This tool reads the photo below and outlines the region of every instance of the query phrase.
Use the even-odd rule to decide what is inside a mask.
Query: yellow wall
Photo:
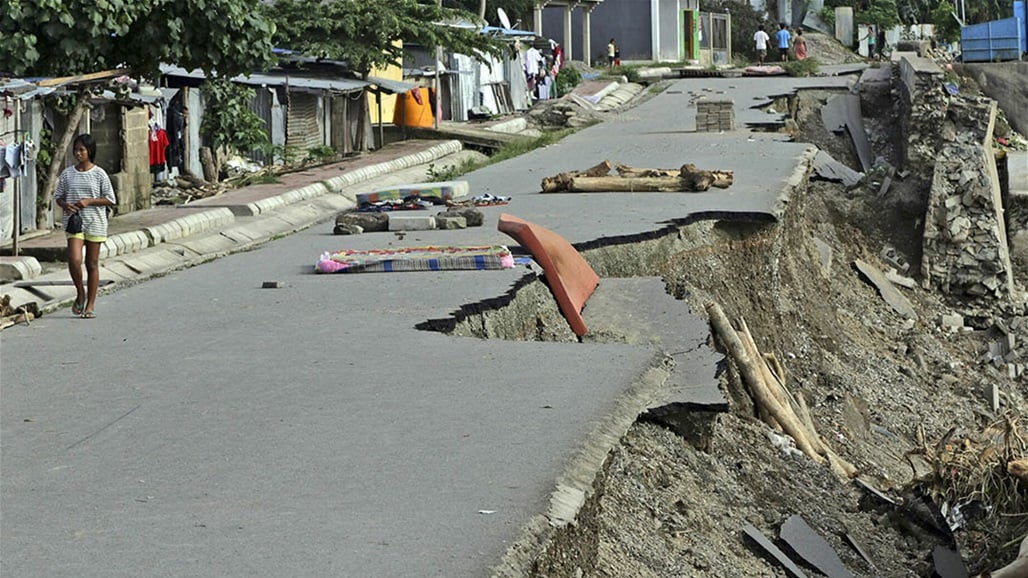
[[[383,69],[373,68],[369,75],[392,80],[403,81],[402,67],[396,65],[392,65]],[[392,123],[396,99],[396,95],[386,94],[382,94],[382,123]],[[379,123],[378,110],[374,94],[368,93],[368,99],[371,123]],[[402,45],[398,41],[397,46]]]

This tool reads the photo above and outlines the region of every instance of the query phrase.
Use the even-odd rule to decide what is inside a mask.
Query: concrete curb
[[[433,146],[426,150],[415,154],[402,157],[383,163],[367,166],[325,181],[330,192],[341,193],[343,188],[392,172],[431,162],[445,156],[459,152],[463,147],[462,142],[455,140],[449,140]]]

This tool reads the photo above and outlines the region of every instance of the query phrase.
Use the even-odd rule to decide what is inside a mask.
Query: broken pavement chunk
[[[815,531],[798,515],[793,515],[784,522],[780,530],[780,536],[798,556],[822,573],[831,578],[853,578],[853,574],[844,565],[838,555],[829,543]]]
[[[907,319],[917,319],[918,316],[913,306],[910,302],[889,280],[881,271],[872,265],[861,260],[855,260],[854,265],[862,275],[875,285],[883,299],[898,313],[903,317]]]
[[[341,232],[343,229],[350,230],[349,226],[353,225],[358,227],[364,232],[378,232],[387,231],[389,226],[389,215],[385,213],[373,213],[347,212],[337,216],[336,221],[336,234],[348,234]]]
[[[932,556],[935,569],[935,575],[941,578],[969,578],[969,575],[959,553],[952,549],[940,545],[935,547]]]
[[[762,548],[776,559],[787,571],[794,578],[807,578],[806,574],[783,552],[776,546],[761,532],[751,524],[747,523],[744,527],[744,532],[748,536]]]
[[[864,174],[854,170],[842,163],[836,160],[828,153],[820,149],[816,154],[813,160],[813,169],[815,174],[822,179],[832,182],[838,182],[844,185],[848,189],[857,186],[864,178]]]

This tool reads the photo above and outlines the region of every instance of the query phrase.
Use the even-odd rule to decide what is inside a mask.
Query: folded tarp
[[[326,252],[320,258],[314,268],[317,273],[342,273],[465,270],[491,270],[511,268],[515,266],[514,259],[509,249],[505,245],[460,247],[448,246],[431,246],[396,249],[364,250],[345,250],[333,253]]]
[[[466,196],[469,190],[469,185],[467,181],[449,181],[445,182],[439,182],[408,184],[385,188],[376,191],[356,195],[356,200],[359,207],[363,205],[381,201],[392,200],[400,201],[413,198],[430,199],[437,199],[441,202]]]

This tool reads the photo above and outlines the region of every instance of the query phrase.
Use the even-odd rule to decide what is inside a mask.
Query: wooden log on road
[[[551,192],[566,191],[571,180],[577,177],[600,177],[608,175],[612,167],[611,162],[606,160],[598,164],[583,171],[574,171],[566,172],[550,177],[544,178],[542,182],[542,192],[547,193]]]
[[[619,164],[614,168],[621,177],[628,178],[660,177],[664,178],[671,177],[681,177],[685,174],[694,175],[700,175],[703,180],[709,176],[713,178],[709,185],[718,188],[727,188],[734,183],[734,172],[723,170],[706,171],[698,169],[693,164],[686,164],[679,169],[637,168]]]

